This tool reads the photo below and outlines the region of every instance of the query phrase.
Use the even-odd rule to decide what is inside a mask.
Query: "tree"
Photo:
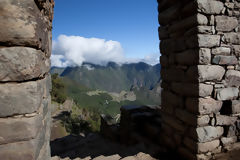
[[[57,73],[56,73],[52,75],[52,90],[51,92],[52,100],[57,102],[60,103],[64,103],[67,98],[66,89],[66,87],[62,78],[59,77]]]

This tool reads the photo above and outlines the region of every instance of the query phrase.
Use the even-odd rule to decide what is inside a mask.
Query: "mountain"
[[[63,68],[51,67],[51,73],[58,73],[61,77],[65,77],[74,81],[89,88],[94,89],[104,90],[110,92],[120,92],[124,90],[129,91],[132,86],[135,86],[140,88],[143,87],[149,89],[153,88],[160,80],[160,64],[152,66],[143,62],[126,64],[119,65],[113,62],[109,62],[106,66],[97,65],[89,63],[85,63],[80,67],[71,67]]]

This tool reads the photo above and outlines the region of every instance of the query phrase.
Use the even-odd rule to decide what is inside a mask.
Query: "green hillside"
[[[153,86],[159,81],[160,77],[160,64],[153,66],[147,64],[142,62],[136,63],[127,64],[119,65],[113,62],[111,62],[104,66],[96,65],[88,63],[84,63],[81,67],[68,67],[64,69],[62,68],[52,68],[51,71],[53,73],[60,73],[60,77],[66,77],[80,84],[92,89],[96,89],[103,90],[111,92],[120,92],[123,90],[129,90],[133,84],[139,87],[151,88]]]

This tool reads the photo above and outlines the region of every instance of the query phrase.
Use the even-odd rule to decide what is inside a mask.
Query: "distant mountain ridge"
[[[51,73],[58,73],[62,77],[66,77],[82,85],[84,85],[90,88],[95,89],[103,90],[111,92],[120,92],[124,90],[130,90],[133,86],[138,87],[142,87],[150,89],[157,84],[160,80],[160,71],[161,67],[160,64],[152,65],[147,64],[143,62],[118,65],[118,64],[114,62],[110,62],[105,66],[98,65],[85,62],[82,66],[78,67],[69,67],[65,68],[51,67]]]

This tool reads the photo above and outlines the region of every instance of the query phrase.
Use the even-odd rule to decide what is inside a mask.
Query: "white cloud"
[[[74,66],[81,66],[83,62],[88,62],[101,65],[104,65],[110,61],[112,61],[120,64],[125,63],[136,62],[143,61],[150,64],[155,64],[159,62],[156,57],[156,55],[159,57],[159,55],[158,54],[151,54],[147,56],[146,55],[144,59],[132,58],[126,58],[124,54],[123,49],[120,43],[116,41],[112,41],[112,40],[107,41],[103,39],[93,38],[86,38],[78,36],[72,36],[60,35],[56,41],[53,41],[53,53],[51,57],[52,65],[53,66],[61,67]]]

